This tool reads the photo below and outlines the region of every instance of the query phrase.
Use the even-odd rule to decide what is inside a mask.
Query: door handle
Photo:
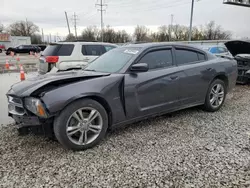
[[[208,68],[205,70],[210,71],[212,70],[212,68]]]
[[[174,80],[178,78],[178,76],[170,76],[171,79]]]

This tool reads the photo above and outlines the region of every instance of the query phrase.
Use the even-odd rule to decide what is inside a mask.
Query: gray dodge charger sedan
[[[146,43],[142,44],[134,44],[117,48],[110,51],[101,56],[82,70],[51,73],[31,78],[13,85],[7,94],[9,105],[9,114],[16,122],[18,130],[27,130],[39,129],[47,132],[51,132],[63,147],[74,150],[83,150],[97,145],[104,137],[108,129],[121,125],[127,124],[147,118],[178,110],[195,106],[202,106],[204,110],[211,112],[219,110],[222,106],[227,94],[235,85],[237,76],[237,64],[235,60],[223,58],[219,58],[205,51],[188,45],[171,43]]]

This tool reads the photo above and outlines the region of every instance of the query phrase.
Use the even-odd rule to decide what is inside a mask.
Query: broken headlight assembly
[[[29,98],[25,98],[24,104],[26,109],[38,116],[43,118],[47,118],[48,116],[48,115],[45,108],[44,104],[39,99],[31,97],[27,97]]]

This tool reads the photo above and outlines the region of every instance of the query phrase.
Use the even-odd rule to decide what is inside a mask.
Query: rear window
[[[82,53],[83,55],[92,56],[99,56],[105,53],[105,50],[103,46],[101,45],[83,45],[82,48]]]
[[[180,64],[178,65],[191,63],[199,61],[199,59],[197,53],[197,52],[189,50],[183,49],[176,49],[176,57],[177,63]]]
[[[74,44],[57,44],[55,45],[50,45],[46,47],[43,53],[44,56],[70,56],[72,53],[74,48]]]

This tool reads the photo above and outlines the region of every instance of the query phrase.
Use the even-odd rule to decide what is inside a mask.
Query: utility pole
[[[77,40],[77,31],[76,26],[77,16],[74,11],[73,19],[75,31],[75,36]]]
[[[70,30],[68,19],[67,12],[65,10],[65,15],[68,29],[69,35],[71,33]]]
[[[26,36],[28,36],[28,22],[26,17],[26,27],[27,27],[27,29],[25,33],[26,33]],[[27,32],[27,33],[26,33]]]
[[[193,16],[194,4],[194,0],[192,0],[191,11],[190,23],[189,36],[189,41],[193,40],[192,39],[192,28]]]
[[[170,41],[171,41],[171,37],[173,29],[173,22],[174,16],[175,15],[171,14],[171,26],[169,36]]]
[[[103,24],[104,26],[103,19],[103,12],[105,11],[104,8],[105,6],[106,8],[107,4],[103,4],[103,0],[100,0],[100,4],[97,4],[95,5],[100,7],[101,8],[97,10],[100,11],[101,15],[101,39],[103,43]]]
[[[43,44],[45,42],[44,39],[43,27],[42,30],[42,40]]]
[[[49,35],[50,42],[51,44],[51,32]]]

